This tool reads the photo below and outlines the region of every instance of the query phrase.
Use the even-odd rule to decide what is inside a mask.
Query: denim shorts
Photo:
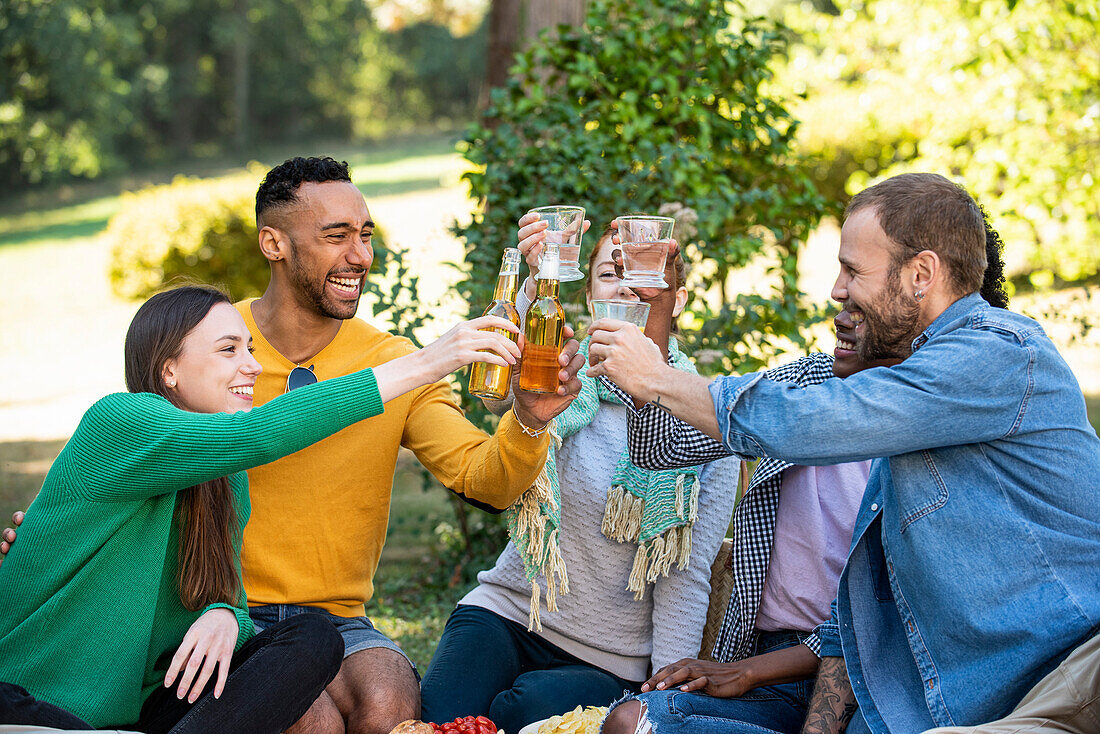
[[[321,608],[291,605],[267,605],[249,608],[249,613],[257,631],[284,619],[300,614],[309,613],[324,615],[333,622],[343,638],[345,646],[344,657],[370,648],[384,648],[394,651],[406,659],[419,680],[419,675],[416,666],[399,645],[377,630],[367,616],[345,617],[335,615]]]

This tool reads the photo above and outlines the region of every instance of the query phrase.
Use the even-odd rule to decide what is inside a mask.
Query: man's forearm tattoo
[[[847,675],[843,657],[824,657],[821,662],[802,734],[842,734],[853,717],[858,707]]]

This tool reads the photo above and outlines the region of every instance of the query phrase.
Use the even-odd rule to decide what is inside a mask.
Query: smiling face
[[[838,354],[852,352],[863,362],[888,359],[903,359],[911,354],[911,343],[921,332],[919,303],[901,288],[907,266],[892,267],[891,256],[893,244],[879,226],[873,209],[867,208],[858,211],[848,217],[842,228],[839,256],[840,273],[832,289],[832,298],[841,304],[847,315],[843,325],[853,327],[838,331]]]
[[[877,359],[868,361],[861,359],[856,350],[856,325],[853,321],[852,315],[849,311],[842,309],[834,318],[834,326],[836,331],[837,343],[834,352],[833,374],[838,377],[845,378],[863,370],[878,366],[890,366],[898,363],[902,360],[897,358]]]
[[[591,314],[593,301],[607,299],[634,301],[642,300],[633,290],[622,285],[622,278],[616,271],[614,257],[619,256],[621,274],[621,250],[611,241],[612,232],[608,231],[598,242],[589,259],[586,286],[586,303]],[[684,283],[683,258],[677,257],[675,266],[670,266],[671,277],[667,272],[665,277],[678,287],[663,289],[659,296],[649,301],[650,307],[645,332],[651,336],[675,330],[675,321],[687,303],[688,293]]]
[[[298,200],[281,213],[282,228],[290,241],[286,272],[287,283],[300,305],[328,318],[347,319],[355,315],[366,275],[373,261],[372,237],[374,224],[362,195],[354,185],[347,182],[338,181],[321,183],[304,182],[297,191]]]
[[[252,408],[253,386],[262,369],[251,353],[251,336],[241,316],[233,306],[225,302],[214,305],[203,319],[184,338],[179,355],[165,363],[162,372],[163,379],[176,404],[182,409],[197,413],[235,412]]]

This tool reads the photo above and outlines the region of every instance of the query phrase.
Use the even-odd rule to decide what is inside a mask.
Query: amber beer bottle
[[[482,315],[492,315],[511,321],[517,328],[521,327],[519,314],[514,304],[518,287],[519,266],[521,255],[517,248],[505,248],[502,262],[492,301]],[[472,364],[469,382],[469,391],[475,396],[488,399],[501,400],[508,397],[512,375],[512,367],[508,365],[501,366],[480,362]],[[517,335],[502,329],[486,329],[507,337],[515,341]]]
[[[526,315],[525,324],[525,346],[522,355],[519,386],[522,390],[540,393],[553,393],[558,389],[559,356],[563,347],[564,312],[558,299],[560,258],[559,246],[554,244],[545,243],[538,275],[536,297]]]

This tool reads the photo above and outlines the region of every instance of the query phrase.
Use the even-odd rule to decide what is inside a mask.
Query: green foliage
[[[795,276],[800,244],[823,212],[822,201],[789,152],[797,126],[778,99],[769,94],[770,64],[782,48],[779,30],[765,21],[733,19],[721,0],[659,0],[643,5],[623,0],[591,0],[584,28],[559,27],[517,57],[508,87],[495,91],[483,122],[471,129],[464,144],[465,156],[479,168],[465,177],[479,206],[470,225],[454,230],[465,239],[469,277],[460,286],[474,313],[489,301],[502,247],[515,241],[515,221],[531,207],[553,203],[584,204],[596,235],[613,216],[677,202],[697,213],[697,233],[677,232],[692,268],[687,337],[693,347],[711,350],[715,370],[758,367],[788,339],[801,343],[812,314],[800,303]],[[727,283],[732,271],[762,257],[772,266],[775,284],[757,295],[729,293]],[[596,239],[589,234],[585,251]]]
[[[169,185],[150,186],[138,192],[125,194],[119,212],[110,220],[106,234],[111,243],[110,281],[116,294],[126,298],[144,299],[180,278],[214,284],[226,289],[235,300],[262,295],[270,278],[268,262],[259,252],[254,210],[255,190],[266,169],[256,163],[248,173],[211,180],[179,177]],[[419,343],[414,332],[431,318],[420,309],[416,293],[420,279],[409,271],[401,250],[387,249],[381,229],[376,227],[372,240],[375,256],[372,275],[365,282],[363,303],[375,315],[389,318],[393,332]]]
[[[448,28],[432,22],[418,22],[387,33],[376,30],[362,38],[364,56],[371,60],[360,67],[358,83],[361,95],[350,101],[354,134],[371,136],[402,129],[413,129],[429,122],[441,127],[450,127],[473,119],[484,72],[487,38],[486,22],[468,36],[457,36]]]
[[[780,76],[791,91],[808,97],[795,111],[803,121],[798,140],[815,162],[815,174],[827,198],[839,204],[877,178],[912,170],[932,170],[957,177],[985,206],[1006,243],[1006,261],[1011,275],[1033,274],[1032,285],[1095,278],[1100,268],[1100,171],[1100,5],[1090,0],[1021,0],[1013,4],[1000,0],[926,0],[869,0],[847,3],[839,16],[808,12],[799,4],[788,5],[787,23],[800,29],[806,44],[798,47]]]
[[[269,140],[283,140],[318,135],[345,136],[352,132],[355,122],[347,105],[360,93],[357,77],[360,68],[370,60],[361,41],[362,36],[377,33],[366,4],[361,0],[328,0],[322,3],[291,3],[266,0],[254,3],[248,17],[254,51],[250,57],[252,63],[250,128]]]
[[[132,62],[140,50],[140,37],[135,18],[122,11],[122,3],[109,0],[4,0],[0,21],[0,183],[37,182],[59,173],[93,177],[116,163],[114,152],[116,137],[132,123],[132,113],[125,102],[130,88],[117,74],[117,67]]]
[[[378,28],[364,0],[331,0],[321,3],[290,3],[272,0],[5,0],[0,18],[0,184],[26,184],[95,176],[135,164],[164,163],[183,157],[216,155],[232,150],[238,157],[254,153],[258,144],[383,135],[397,127],[452,124],[472,117],[484,65],[485,30],[463,39],[443,27],[422,21],[388,33]]]
[[[507,530],[501,515],[492,515],[482,512],[466,512],[465,504],[456,504],[456,515],[459,521],[459,526],[445,521],[435,526],[432,552],[435,562],[430,570],[430,584],[441,587],[460,587],[466,591],[476,584],[476,576],[480,571],[491,567],[508,541]]]

